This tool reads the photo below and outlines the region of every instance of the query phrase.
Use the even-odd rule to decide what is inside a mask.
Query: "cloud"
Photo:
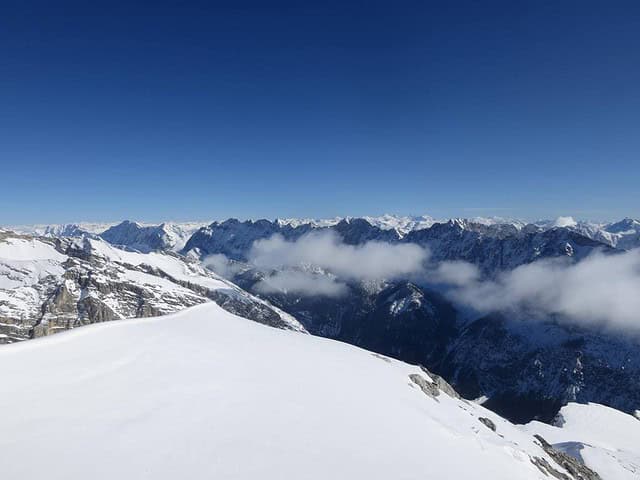
[[[238,263],[231,260],[223,254],[212,254],[202,260],[202,264],[224,278],[232,279],[235,275],[241,271],[241,267]]]
[[[540,260],[497,275],[491,279],[484,279],[475,265],[462,261],[430,262],[429,250],[413,244],[395,244],[371,242],[356,246],[345,244],[335,232],[312,232],[294,241],[288,241],[278,235],[254,242],[248,258],[253,267],[270,273],[254,287],[261,293],[281,292],[332,297],[340,297],[348,292],[347,282],[354,281],[406,279],[438,284],[444,288],[448,297],[459,306],[470,307],[480,314],[502,312],[528,318],[547,318],[554,316],[561,320],[598,325],[619,329],[630,329],[640,332],[640,249],[613,255],[595,253],[575,264],[568,258]],[[221,255],[207,257],[206,263],[221,275],[230,277],[237,273],[238,266]]]
[[[561,216],[556,219],[554,223],[554,227],[573,227],[577,225],[577,223],[573,217],[569,216]]]
[[[462,261],[450,261],[446,262],[442,262],[430,271],[430,279],[438,283],[447,284],[457,286],[464,286],[476,281],[480,278],[480,271],[476,266],[470,263]]]
[[[427,250],[414,244],[392,244],[372,241],[356,246],[344,244],[339,236],[333,232],[313,232],[303,236],[296,241],[288,241],[278,234],[267,239],[255,241],[249,255],[250,262],[259,268],[267,269],[306,266],[316,266],[344,279],[360,280],[389,279],[412,276],[420,273],[429,255]]]
[[[485,313],[497,311],[543,316],[556,315],[566,319],[581,323],[595,324],[611,328],[640,330],[640,250],[633,250],[622,254],[610,255],[596,253],[573,265],[567,260],[541,260],[499,275],[496,279],[482,281],[472,274],[464,275],[464,269],[457,265],[444,268],[454,272],[450,277],[451,288],[447,294],[454,300]]]
[[[267,277],[256,284],[254,288],[260,293],[289,293],[305,295],[316,295],[330,297],[339,297],[345,295],[348,291],[347,286],[334,278],[326,275],[294,270],[287,270],[277,272]]]

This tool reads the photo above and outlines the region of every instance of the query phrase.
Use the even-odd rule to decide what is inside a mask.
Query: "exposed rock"
[[[530,457],[530,461],[546,476],[552,475],[551,476],[560,480],[572,480],[568,475],[559,471],[550,465],[548,461],[541,457],[535,457]]]
[[[410,380],[414,383],[428,396],[434,399],[440,395],[440,391],[436,384],[428,380],[422,376],[418,374],[410,374],[409,376]]]
[[[442,392],[453,398],[459,399],[461,398],[453,388],[442,378],[432,373],[424,367],[420,366],[421,370],[427,374],[431,380],[428,379],[419,374],[410,374],[409,377],[413,383],[419,386],[422,391],[427,395],[435,399]]]
[[[486,426],[486,427],[495,432],[496,430],[496,426],[494,422],[488,418],[484,417],[479,417],[478,420]]]
[[[461,398],[457,391],[445,380],[440,376],[431,372],[425,366],[419,366],[423,371],[429,375],[429,376],[441,391],[454,398],[459,399]]]
[[[295,318],[271,305],[266,301],[253,296],[195,263],[176,254],[168,253],[143,254],[123,252],[97,239],[86,237],[79,239],[53,238],[21,236],[3,232],[1,241],[10,242],[4,249],[6,258],[0,259],[0,274],[6,278],[9,288],[0,290],[0,343],[8,343],[46,335],[88,324],[115,320],[156,316],[170,313],[205,302],[214,301],[230,312],[274,327],[304,331]],[[13,260],[11,256],[12,245],[22,253]],[[33,259],[25,258],[25,251],[34,251]]]
[[[533,435],[539,441],[542,448],[556,463],[566,470],[577,480],[602,480],[599,474],[583,464],[575,458],[554,448],[543,438],[539,435]],[[556,477],[559,478],[570,478],[565,476],[563,477]]]

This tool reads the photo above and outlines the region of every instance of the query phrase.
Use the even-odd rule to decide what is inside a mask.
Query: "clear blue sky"
[[[538,218],[569,214],[582,218],[640,217],[640,1],[431,2],[427,1],[209,2],[35,2],[23,0],[0,3],[0,224],[132,219],[155,221],[239,217],[322,216],[392,213],[427,213],[437,216],[499,215]]]

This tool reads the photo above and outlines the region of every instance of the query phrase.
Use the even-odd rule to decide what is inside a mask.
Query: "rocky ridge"
[[[0,342],[8,343],[46,335],[88,324],[121,319],[162,315],[213,300],[229,311],[259,322],[286,329],[304,330],[294,318],[261,299],[251,295],[196,263],[169,252],[143,254],[119,250],[99,239],[85,237],[76,239],[64,238],[32,237],[5,232],[0,235]]]

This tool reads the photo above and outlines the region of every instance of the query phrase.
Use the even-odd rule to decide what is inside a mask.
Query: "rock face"
[[[558,478],[569,480],[571,477],[582,480],[602,480],[599,474],[578,461],[577,459],[563,452],[556,449],[543,438],[539,435],[533,435],[539,441],[542,448],[554,461],[568,472],[568,475],[549,468],[547,463],[545,466],[548,471]]]
[[[456,310],[440,295],[408,281],[371,283],[355,282],[349,284],[347,294],[336,298],[290,294],[285,292],[262,294],[269,302],[290,313],[300,321],[310,333],[350,343],[378,353],[431,367],[437,365],[447,352],[446,347],[457,336]],[[246,271],[233,279],[237,284],[246,290],[253,291],[260,275],[253,271]]]
[[[469,398],[490,397],[485,406],[516,422],[523,423],[534,418],[551,421],[561,406],[569,402],[594,402],[631,412],[640,404],[640,353],[638,341],[608,332],[595,331],[561,322],[533,320],[513,320],[500,316],[487,316],[466,325],[448,348],[448,354],[439,366],[442,375],[450,381],[461,394]]]
[[[0,239],[0,343],[8,343],[46,335],[88,324],[129,318],[157,316],[173,312],[208,301],[214,301],[229,311],[259,322],[282,328],[304,330],[294,318],[192,262],[170,253],[141,254],[121,251],[100,240],[90,238],[74,239],[37,238],[4,233]]]
[[[485,275],[491,276],[501,271],[508,270],[545,258],[568,257],[578,261],[596,250],[612,251],[611,247],[566,228],[555,228],[544,230],[531,224],[519,230],[514,225],[490,225],[476,224],[460,220],[453,220],[445,224],[436,224],[428,229],[411,232],[402,240],[407,242],[429,247],[434,261],[453,260],[461,260],[477,265]]]
[[[182,253],[194,251],[202,258],[212,254],[225,254],[229,259],[245,261],[254,241],[268,238],[277,233],[288,239],[295,239],[314,229],[312,225],[306,224],[294,227],[288,224],[283,224],[266,220],[251,221],[241,221],[234,219],[230,219],[223,222],[215,222],[196,231],[187,242]]]
[[[382,229],[361,218],[353,218],[327,226],[315,224],[286,224],[264,220],[240,222],[234,219],[219,223],[215,222],[195,232],[184,247],[184,253],[194,252],[202,258],[212,254],[223,254],[233,260],[246,261],[253,242],[277,234],[288,240],[295,240],[312,231],[332,231],[337,233],[345,243],[352,245],[362,244],[368,241],[375,241],[391,243],[411,243],[430,248],[433,260],[463,260],[477,265],[485,274],[490,275],[544,258],[565,257],[579,260],[595,250],[612,251],[612,246],[589,237],[568,228],[546,228],[535,225],[505,224],[486,224],[457,219],[442,223],[433,223],[430,227],[405,233],[394,229]]]

